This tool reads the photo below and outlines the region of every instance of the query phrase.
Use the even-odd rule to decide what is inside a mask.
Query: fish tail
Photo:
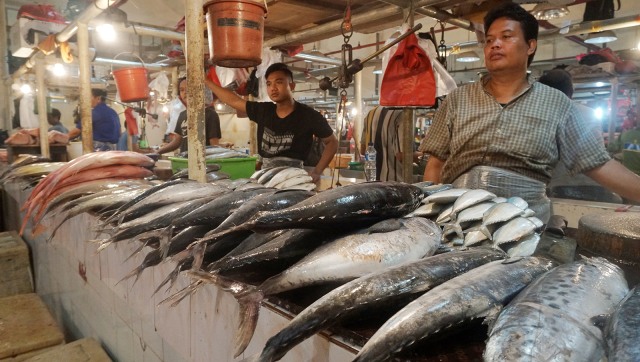
[[[235,358],[242,354],[250,342],[255,331],[259,315],[261,303],[264,298],[263,292],[257,290],[237,297],[240,308],[240,322],[234,338],[235,342],[234,353],[234,358]]]
[[[201,267],[203,262],[207,244],[204,242],[199,241],[194,244],[191,253],[192,257],[193,255],[193,260],[191,269],[192,271],[196,271],[200,270]]]
[[[136,277],[132,286],[136,283],[144,269],[145,269],[143,265],[134,268],[134,269],[126,275],[113,286],[115,286],[124,281],[129,279],[134,276]]]
[[[126,258],[124,259],[123,263],[127,261],[142,251],[144,247],[148,244],[148,241],[144,241],[146,242],[140,243],[141,245],[134,250],[132,254],[131,254]]]
[[[482,232],[489,240],[493,240],[493,237],[489,229],[486,225],[482,225],[478,227],[478,231]]]
[[[89,242],[98,243],[99,245],[96,251],[96,253],[98,253],[107,248],[112,242],[110,239],[95,239],[93,240],[89,240]]]
[[[183,299],[193,294],[199,287],[201,283],[200,281],[196,281],[191,283],[191,284],[175,293],[161,301],[159,305],[170,303],[170,306],[173,307],[177,306]]]
[[[173,225],[169,225],[160,232],[160,234],[159,249],[162,256],[161,260],[165,260],[168,254],[169,250],[169,246],[173,233],[174,227]]]
[[[178,276],[184,262],[180,262],[174,269],[157,287],[152,295],[154,295],[164,286],[169,283],[168,289],[167,290],[171,288],[173,285]]]

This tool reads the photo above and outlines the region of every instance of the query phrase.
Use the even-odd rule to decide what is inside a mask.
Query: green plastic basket
[[[220,165],[220,171],[229,175],[231,179],[246,178],[250,177],[255,171],[255,167],[257,158],[253,157],[249,157],[245,158],[235,158],[219,159],[207,160],[205,164],[216,164]],[[172,171],[175,173],[183,169],[188,168],[188,159],[179,157],[168,157],[171,162]]]

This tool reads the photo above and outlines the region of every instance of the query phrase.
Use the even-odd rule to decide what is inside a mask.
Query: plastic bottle
[[[370,142],[366,151],[365,156],[365,163],[364,167],[365,171],[365,176],[367,181],[376,181],[376,172],[377,174],[376,165],[376,151],[372,142]]]

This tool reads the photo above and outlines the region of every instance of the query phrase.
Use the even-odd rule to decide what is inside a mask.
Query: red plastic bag
[[[415,34],[410,34],[408,37],[401,41],[395,53],[390,59],[386,68],[382,81],[380,93],[380,105],[385,106],[431,106],[435,105],[436,85],[431,62],[425,51],[418,44],[418,40]]]
[[[214,66],[210,66],[206,73],[206,77],[210,79],[213,83],[219,86],[221,86],[221,83],[218,76],[216,72],[216,67]]]
[[[43,21],[48,22],[52,22],[62,24],[66,23],[65,18],[59,13],[55,9],[53,5],[41,5],[32,4],[28,5],[24,5],[20,7],[17,14],[17,18],[25,18]]]
[[[127,107],[124,112],[127,131],[129,136],[130,135],[137,135],[139,131],[137,121],[134,115],[133,114],[133,110],[131,107]]]

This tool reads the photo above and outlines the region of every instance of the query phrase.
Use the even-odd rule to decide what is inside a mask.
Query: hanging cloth
[[[433,106],[435,102],[436,87],[435,80],[431,63],[425,51],[419,46],[417,36],[411,33],[408,37],[401,41],[395,53],[390,59],[385,71],[382,81],[380,95],[380,104],[384,106]]]

